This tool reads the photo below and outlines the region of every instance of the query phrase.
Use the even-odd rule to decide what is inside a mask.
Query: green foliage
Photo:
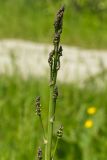
[[[62,160],[100,160],[98,159],[105,160],[107,156],[106,147],[107,149],[107,122],[106,118],[107,110],[107,97],[106,99],[107,91],[107,83],[106,74],[94,78],[90,77],[90,79],[85,82],[82,87],[79,83],[63,84],[59,83],[59,89],[60,91],[58,100],[58,104],[56,110],[56,123],[55,128],[57,129],[61,121],[64,127],[64,135],[62,139],[59,144],[57,154],[57,159]],[[37,147],[42,145],[42,149],[44,147],[39,140],[42,138],[42,131],[39,125],[39,120],[36,118],[34,104],[36,95],[40,95],[42,107],[43,119],[46,119],[47,115],[49,98],[49,89],[48,84],[46,79],[37,79],[30,77],[26,80],[22,79],[19,72],[11,77],[4,75],[0,75],[0,159],[3,160],[23,160],[27,160],[34,159],[35,154],[36,156]],[[87,115],[87,109],[91,106],[95,106],[97,110],[94,115]],[[85,128],[84,124],[87,119],[91,119],[94,123],[93,128]],[[54,138],[55,142],[56,140],[55,136]],[[46,127],[46,123],[44,120],[45,125]]]
[[[107,14],[106,12],[107,4],[106,0],[97,0],[98,3],[96,3],[96,0],[81,0],[83,1],[77,0],[64,0],[60,1],[46,0],[38,0],[40,1],[34,0],[0,0],[0,38],[19,38],[27,40],[31,40],[39,42],[50,42],[51,39],[52,41],[52,30],[51,30],[53,22],[54,14],[60,6],[64,3],[66,6],[66,12],[64,18],[64,31],[62,35],[63,43],[71,45],[76,45],[84,47],[93,48],[107,48],[107,28],[106,30],[107,23],[106,18],[107,20]]]
[[[106,8],[107,10],[107,1],[105,0],[93,0],[95,1],[91,0],[72,0],[72,4],[74,8],[78,10],[78,9],[81,10],[87,9],[91,11],[93,11],[98,13],[100,11],[105,11]]]

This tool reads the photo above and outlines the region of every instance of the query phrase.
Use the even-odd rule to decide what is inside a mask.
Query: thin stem
[[[57,148],[59,139],[57,138],[55,145],[54,152],[53,150],[52,160],[54,160],[55,155]]]
[[[42,118],[43,117],[39,116],[41,127],[43,131],[43,139],[45,146],[45,160],[47,159],[46,156],[46,152],[47,144],[47,140],[44,127],[43,124]]]
[[[49,110],[48,125],[48,133],[47,137],[48,143],[46,146],[46,153],[47,155],[45,160],[50,160],[51,158],[52,143],[53,132],[53,128],[55,117],[55,112],[56,104],[56,100],[53,98],[54,86],[53,84],[51,87],[50,85],[50,97]]]
[[[53,92],[54,86],[51,86],[50,89],[50,97],[49,110],[48,125],[48,133],[47,138],[48,136],[47,140],[48,138],[48,143],[47,148],[48,146],[47,151],[47,157],[48,155],[47,160],[49,160],[51,159],[51,154],[52,144],[53,130],[53,125],[54,119],[53,115],[54,117],[54,109],[53,96]]]
[[[46,143],[46,139],[45,130],[43,124],[42,118],[43,117],[39,116],[40,121],[42,130],[43,130],[43,135],[44,145]]]
[[[54,88],[56,84],[57,72],[56,68],[57,66],[57,60],[58,46],[59,45],[58,43],[55,49],[56,51],[55,52],[54,67],[54,74],[53,85],[50,86],[50,97],[49,110],[48,125],[48,138],[47,136],[48,141],[47,150],[47,154],[48,158],[47,156],[48,159],[46,160],[50,160],[51,158],[52,144],[53,131],[53,127],[55,116],[56,101],[57,100],[53,98]]]
[[[50,65],[50,83],[51,81],[50,88],[50,96],[49,105],[48,122],[48,129],[47,138],[46,153],[45,160],[51,160],[52,158],[52,147],[53,131],[53,127],[55,116],[56,100],[58,98],[54,97],[54,90],[56,85],[57,75],[57,66],[59,62],[58,55],[59,57],[59,47],[60,37],[62,30],[62,22],[64,10],[64,6],[58,11],[54,25],[55,30],[53,42],[54,44],[54,48],[53,53],[50,54],[49,57],[48,61]]]

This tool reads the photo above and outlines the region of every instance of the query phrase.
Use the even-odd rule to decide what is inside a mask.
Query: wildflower
[[[87,113],[91,115],[95,114],[96,112],[96,107],[92,106],[93,107],[89,107],[87,110]]]
[[[92,128],[93,126],[93,121],[91,120],[86,120],[84,124],[85,128]]]

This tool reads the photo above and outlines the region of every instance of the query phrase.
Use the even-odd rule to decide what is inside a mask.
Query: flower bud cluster
[[[41,116],[41,106],[40,101],[40,97],[38,97],[40,96],[36,97],[36,114],[39,116]]]
[[[40,147],[39,147],[37,155],[38,160],[42,160],[42,151]]]
[[[49,54],[48,62],[51,67],[53,63],[54,50],[52,50]]]
[[[63,134],[63,126],[60,126],[60,127],[57,132],[57,138],[60,139],[62,138]]]
[[[59,10],[56,17],[54,24],[55,29],[55,33],[59,32],[60,34],[62,31],[62,27],[63,21],[62,23],[63,17],[63,16],[65,8],[63,5]]]

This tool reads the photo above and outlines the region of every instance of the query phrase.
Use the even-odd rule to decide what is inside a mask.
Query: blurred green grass
[[[55,1],[51,0],[41,0],[37,1],[33,0],[0,0],[0,37],[1,39],[6,38],[16,38],[35,41],[38,42],[44,42],[48,43],[52,41],[53,23],[54,18],[57,11],[62,4],[65,4],[66,6],[65,14],[64,19],[64,27],[62,37],[62,43],[64,43],[70,45],[76,45],[81,47],[94,48],[107,48],[107,28],[106,30],[107,23],[106,18],[107,20],[107,15],[106,8],[104,10],[100,9],[92,10],[95,6],[94,1],[91,9],[85,5],[85,1],[78,1],[79,4],[80,2],[80,6],[75,9],[73,5],[71,0],[64,0],[60,1],[60,0]],[[81,4],[85,6],[81,9]],[[106,0],[104,3],[106,7]]]
[[[60,142],[57,153],[57,159],[62,160],[106,160],[107,154],[106,150],[107,148],[107,122],[106,118],[107,110],[107,97],[106,99],[107,91],[107,81],[106,74],[104,73],[98,77],[95,76],[94,78],[91,77],[81,85],[77,82],[68,84],[58,82],[59,88],[59,96],[57,104],[56,116],[55,133],[60,124],[64,124],[64,134],[63,138]],[[46,126],[46,119],[48,110],[49,92],[49,86],[47,79],[36,79],[30,76],[27,80],[22,79],[19,73],[15,73],[14,75],[10,77],[6,75],[0,75],[0,160],[22,160],[26,159],[27,160],[34,159],[36,155],[36,151],[38,146],[42,146],[43,151],[44,147],[42,144],[42,131],[39,122],[38,118],[35,113],[35,97],[39,95],[41,96],[42,112],[44,125]],[[91,106],[96,107],[97,111],[94,115],[87,115],[87,109]],[[92,120],[94,124],[92,128],[85,128],[84,125],[85,121],[89,119]],[[54,141],[56,138],[54,135]]]

